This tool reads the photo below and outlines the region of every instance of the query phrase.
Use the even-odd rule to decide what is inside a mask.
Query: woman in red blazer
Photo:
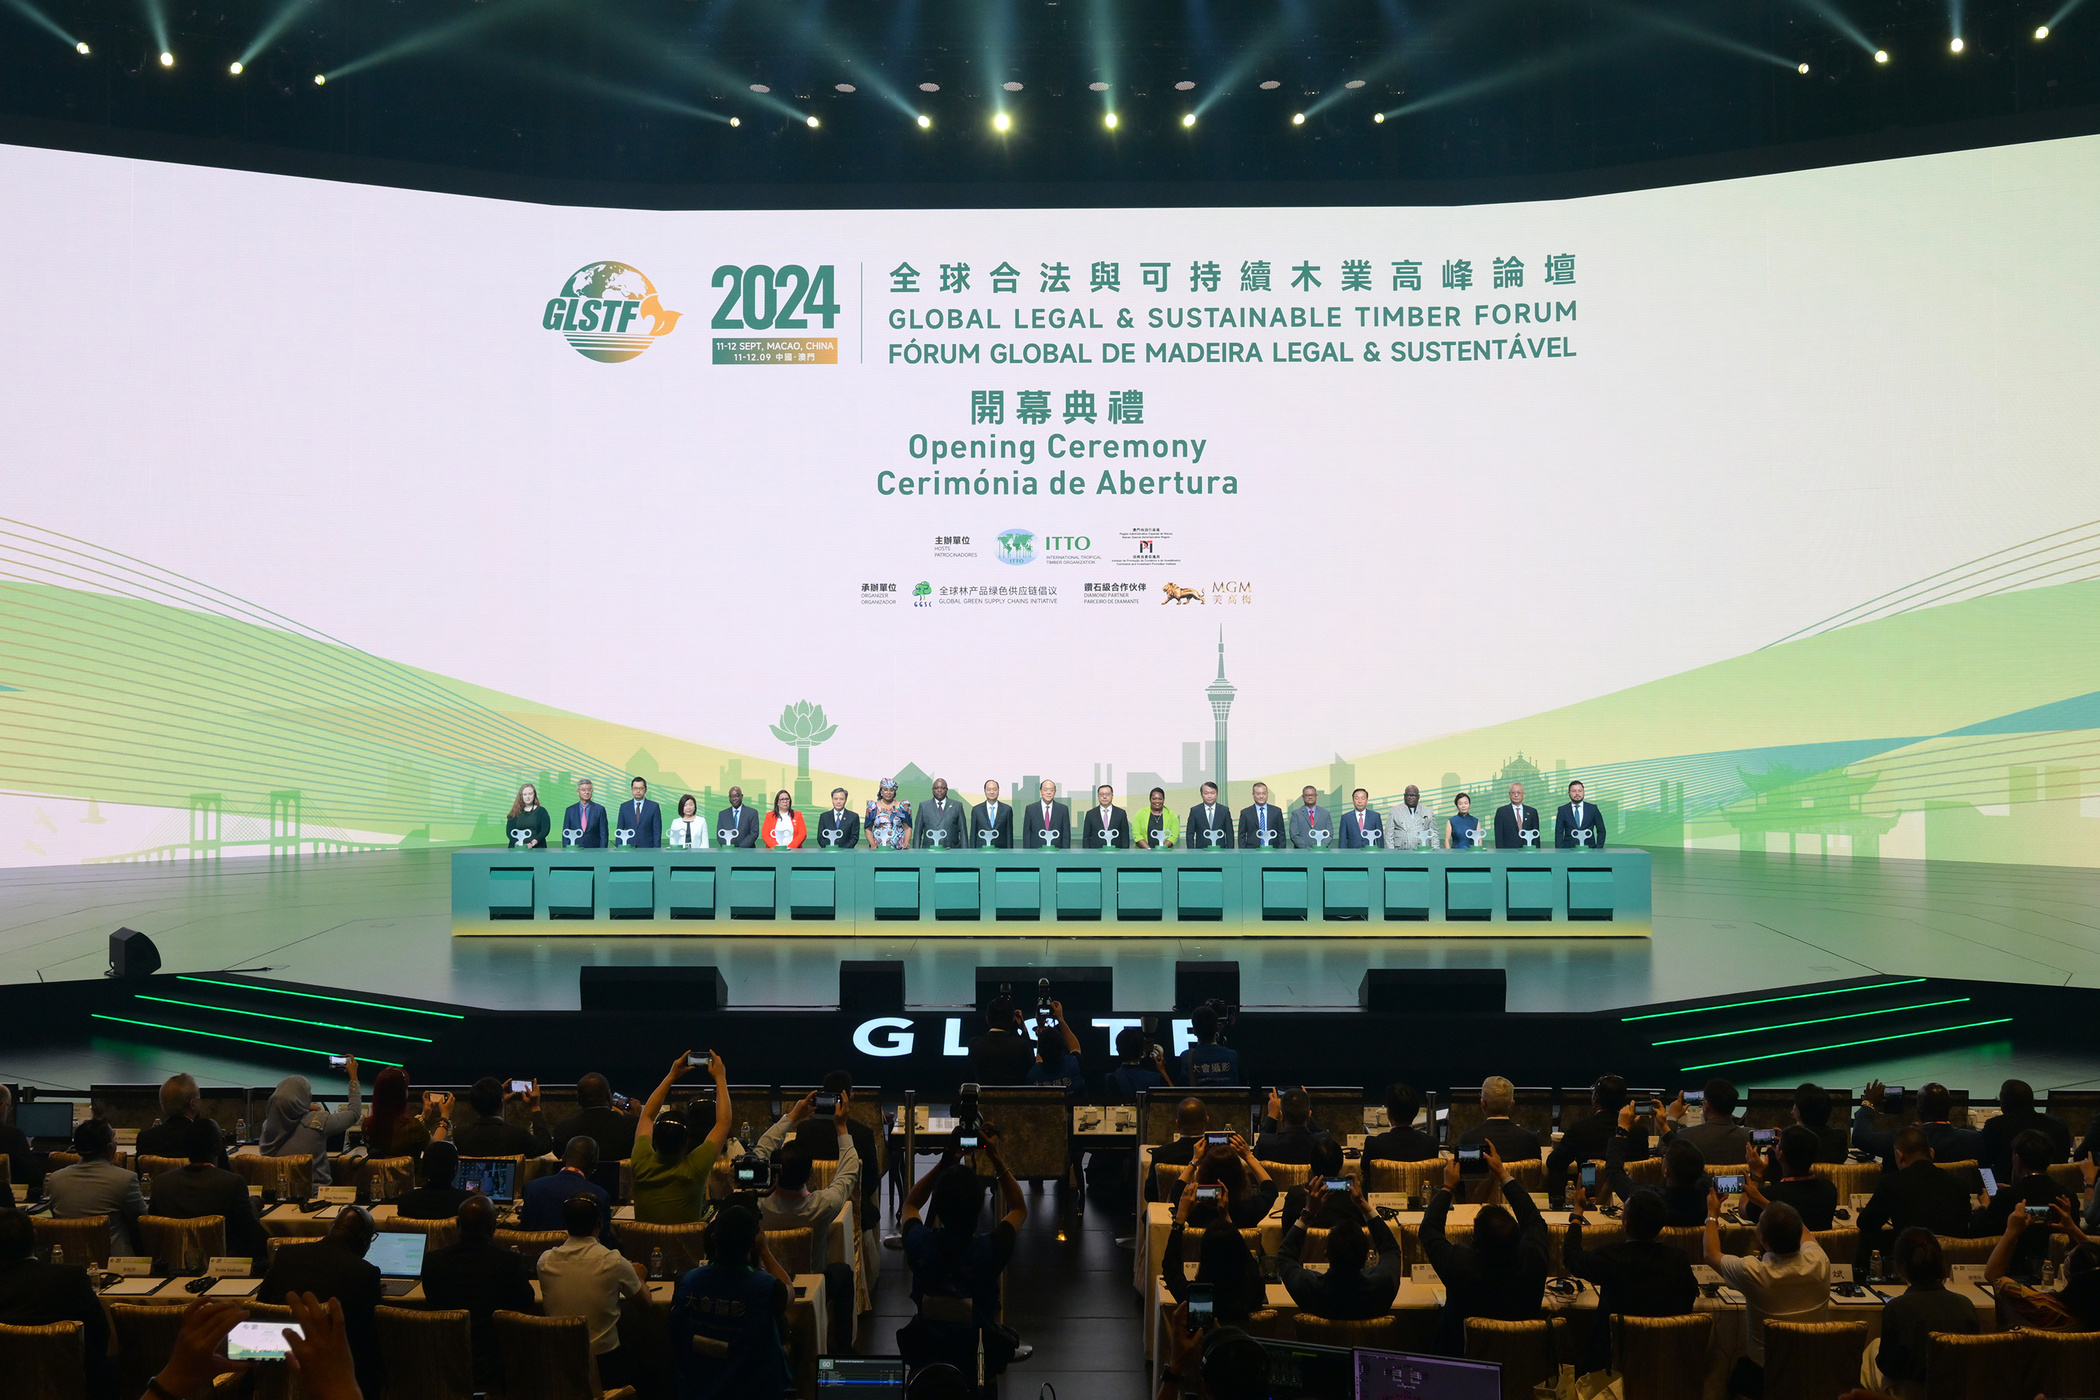
[[[791,793],[784,789],[776,794],[773,813],[762,824],[763,841],[766,847],[796,849],[802,846],[807,836],[803,817],[794,807]]]

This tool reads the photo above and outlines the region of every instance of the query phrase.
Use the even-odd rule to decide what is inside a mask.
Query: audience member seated
[[[1797,1124],[1783,1130],[1769,1161],[1754,1145],[1745,1148],[1745,1218],[1754,1224],[1767,1204],[1781,1200],[1796,1209],[1811,1232],[1833,1229],[1839,1200],[1834,1181],[1814,1174],[1812,1168],[1819,1145],[1813,1131]]]
[[[1387,1086],[1384,1099],[1389,1125],[1386,1131],[1368,1137],[1362,1151],[1362,1161],[1420,1162],[1433,1159],[1439,1155],[1435,1143],[1429,1134],[1413,1126],[1420,1113],[1421,1097],[1411,1085],[1397,1081]]]
[[[370,1110],[362,1123],[364,1143],[370,1158],[417,1157],[429,1143],[447,1138],[447,1120],[454,1104],[453,1095],[429,1091],[423,1095],[420,1110],[410,1108],[410,1085],[405,1071],[397,1067],[386,1067],[374,1079]]]
[[[308,1158],[312,1163],[312,1183],[317,1187],[331,1184],[331,1162],[328,1150],[329,1139],[341,1134],[359,1121],[361,1104],[357,1060],[350,1056],[346,1063],[347,1101],[344,1108],[331,1112],[316,1104],[309,1079],[296,1074],[282,1079],[268,1102],[264,1122],[258,1135],[261,1154],[271,1157]]]
[[[534,1179],[520,1194],[519,1229],[530,1232],[550,1231],[566,1228],[568,1217],[565,1211],[566,1202],[574,1195],[586,1195],[596,1202],[603,1218],[609,1221],[612,1206],[610,1194],[591,1178],[598,1165],[597,1143],[589,1136],[578,1136],[567,1141],[561,1171]]]
[[[2040,1132],[2052,1147],[2051,1163],[2061,1163],[2070,1159],[2071,1137],[2068,1125],[2059,1119],[2041,1112],[2035,1106],[2033,1089],[2024,1081],[2010,1078],[2001,1084],[1999,1091],[1999,1114],[1983,1123],[1980,1162],[1992,1170],[2001,1181],[2014,1177],[2013,1144],[2016,1136],[2028,1131]]]
[[[1002,996],[993,999],[986,1011],[986,1029],[969,1047],[968,1069],[972,1080],[981,1084],[1010,1085],[1026,1084],[1035,1059],[1034,1050],[1024,1030],[1022,1013],[1010,997]]]
[[[1278,1188],[1260,1161],[1238,1134],[1232,1134],[1227,1145],[1208,1146],[1196,1162],[1194,1184],[1222,1186],[1224,1211],[1237,1228],[1253,1228],[1262,1223],[1273,1206]],[[1199,1202],[1189,1223],[1199,1227],[1207,1226],[1215,1210]]]
[[[1654,1106],[1658,1114],[1666,1118],[1666,1129],[1662,1138],[1663,1143],[1684,1142],[1698,1149],[1703,1162],[1708,1165],[1737,1165],[1744,1162],[1744,1151],[1751,1145],[1750,1131],[1734,1115],[1740,1099],[1735,1084],[1718,1077],[1705,1083],[1698,1123],[1687,1123],[1688,1107],[1682,1094],[1668,1106],[1667,1113],[1658,1099]]]
[[[1446,1164],[1443,1186],[1431,1199],[1421,1229],[1422,1250],[1444,1285],[1447,1298],[1438,1318],[1437,1347],[1444,1355],[1464,1355],[1464,1322],[1471,1317],[1520,1321],[1543,1316],[1542,1298],[1549,1267],[1548,1231],[1535,1203],[1512,1175],[1491,1138],[1482,1150],[1490,1176],[1500,1185],[1504,1204],[1480,1207],[1472,1227],[1470,1245],[1453,1244],[1446,1236],[1445,1222],[1460,1184],[1460,1163],[1454,1158]]]
[[[1048,1014],[1039,1012],[1036,1018],[1035,1061],[1030,1067],[1027,1083],[1040,1087],[1058,1086],[1065,1090],[1068,1102],[1081,1102],[1087,1097],[1088,1086],[1083,1064],[1080,1041],[1065,1018],[1061,1002],[1053,1000]]]
[[[109,1357],[109,1324],[85,1266],[40,1262],[34,1257],[36,1245],[33,1221],[27,1213],[0,1208],[0,1324],[15,1326],[41,1326],[64,1322],[82,1323],[82,1338],[87,1371],[87,1393],[91,1400],[114,1400],[117,1385]]]
[[[799,1141],[785,1142],[789,1129],[814,1118],[816,1090],[803,1098],[759,1139],[758,1154],[772,1158],[775,1174],[774,1189],[759,1200],[762,1223],[769,1230],[810,1228],[812,1265],[826,1276],[826,1293],[833,1345],[850,1344],[855,1307],[854,1272],[849,1262],[830,1263],[835,1251],[842,1260],[851,1259],[854,1243],[849,1236],[833,1251],[832,1228],[842,1208],[859,1200],[861,1161],[849,1129],[850,1090],[839,1095],[831,1126],[837,1162],[831,1184],[813,1193],[809,1188],[813,1160],[810,1149]]]
[[[1149,1043],[1146,1033],[1139,1027],[1126,1027],[1116,1037],[1116,1049],[1119,1060],[1118,1066],[1106,1077],[1105,1095],[1112,1103],[1134,1103],[1140,1090],[1151,1091],[1174,1086],[1167,1072],[1162,1049]]]
[[[1705,1219],[1709,1189],[1705,1163],[1697,1148],[1686,1141],[1670,1142],[1663,1152],[1664,1184],[1659,1195],[1665,1206],[1665,1226],[1675,1228],[1696,1227]],[[1605,1179],[1613,1194],[1624,1201],[1635,1189],[1624,1165],[1634,1140],[1633,1133],[1637,1118],[1635,1107],[1630,1101],[1619,1109],[1617,1128],[1607,1146]]]
[[[1622,1076],[1606,1073],[1593,1082],[1590,1096],[1593,1112],[1566,1130],[1545,1161],[1545,1184],[1547,1199],[1557,1207],[1566,1199],[1568,1175],[1585,1162],[1605,1162],[1608,1148],[1617,1128],[1620,1109],[1628,1103],[1627,1087]],[[1629,1161],[1648,1157],[1648,1136],[1645,1124],[1635,1119],[1628,1130],[1630,1140],[1624,1154]]]
[[[1262,1131],[1255,1144],[1253,1155],[1263,1161],[1288,1164],[1309,1164],[1316,1144],[1323,1140],[1332,1141],[1331,1136],[1311,1121],[1311,1100],[1303,1089],[1294,1087],[1279,1095],[1272,1091]]]
[[[1952,1097],[1942,1084],[1928,1083],[1918,1090],[1916,1120],[1906,1128],[1892,1131],[1875,1128],[1874,1118],[1884,1099],[1884,1085],[1875,1079],[1864,1090],[1861,1105],[1855,1112],[1852,1130],[1852,1146],[1882,1159],[1885,1170],[1889,1170],[1896,1152],[1895,1141],[1900,1132],[1914,1129],[1923,1134],[1932,1158],[1942,1161],[1980,1161],[1985,1139],[1980,1131],[1952,1127]]]
[[[1484,1120],[1461,1135],[1459,1145],[1471,1148],[1490,1142],[1502,1160],[1510,1162],[1538,1158],[1544,1155],[1540,1138],[1530,1130],[1514,1122],[1510,1117],[1515,1101],[1515,1091],[1511,1081],[1498,1075],[1484,1079],[1480,1093],[1480,1107]]]
[[[728,1138],[732,1114],[724,1060],[710,1050],[709,1061],[715,1089],[715,1122],[707,1137],[694,1143],[686,1120],[663,1109],[671,1088],[689,1069],[690,1051],[679,1056],[643,1107],[636,1129],[632,1160],[634,1212],[637,1221],[660,1224],[696,1223],[705,1216],[708,1177]]]
[[[476,1390],[499,1389],[503,1386],[501,1360],[496,1347],[492,1318],[496,1310],[532,1311],[536,1302],[531,1284],[530,1264],[517,1251],[493,1242],[499,1220],[493,1203],[479,1196],[468,1199],[458,1210],[458,1243],[426,1254],[421,1280],[428,1307],[446,1310],[464,1309],[470,1315]]]
[[[1937,1235],[1959,1237],[1967,1234],[1971,1213],[1968,1194],[1959,1178],[1934,1164],[1930,1143],[1923,1129],[1913,1124],[1892,1135],[1897,1170],[1885,1175],[1867,1205],[1860,1212],[1856,1223],[1860,1233],[1860,1250],[1885,1249],[1892,1233],[1917,1225]]]
[[[768,1250],[758,1216],[743,1205],[728,1205],[714,1223],[710,1262],[688,1272],[676,1287],[669,1324],[678,1400],[736,1400],[740,1397],[793,1393],[784,1338],[786,1313],[792,1294],[792,1278]]]
[[[52,1218],[61,1220],[108,1215],[111,1254],[127,1256],[135,1255],[133,1223],[146,1211],[137,1174],[115,1163],[115,1133],[108,1120],[97,1117],[81,1122],[74,1130],[73,1149],[83,1160],[49,1173],[45,1182]]]
[[[586,1320],[602,1386],[617,1387],[626,1383],[630,1371],[621,1351],[618,1330],[622,1299],[641,1293],[646,1281],[646,1264],[633,1263],[598,1240],[609,1221],[602,1191],[595,1195],[575,1191],[558,1204],[567,1239],[540,1255],[538,1267],[543,1312],[550,1317],[577,1316]],[[596,1141],[585,1136],[571,1140],[572,1158],[577,1144],[586,1144],[595,1155]]]
[[[1805,1083],[1797,1087],[1790,1113],[1794,1123],[1807,1129],[1814,1135],[1817,1145],[1814,1161],[1831,1164],[1842,1163],[1848,1159],[1849,1141],[1845,1128],[1829,1123],[1833,1107],[1832,1096],[1818,1085]]]
[[[1211,1287],[1216,1323],[1231,1326],[1243,1325],[1250,1314],[1267,1306],[1265,1286],[1258,1261],[1237,1228],[1228,1219],[1214,1216],[1210,1224],[1201,1230],[1194,1283]],[[1185,1254],[1185,1232],[1189,1201],[1185,1200],[1169,1233],[1162,1262],[1164,1287],[1178,1304],[1187,1302],[1189,1282]]]
[[[1879,1339],[1869,1343],[1863,1358],[1861,1384],[1868,1389],[1892,1394],[1896,1400],[1921,1400],[1925,1393],[1929,1344],[1931,1333],[1973,1334],[1981,1330],[1975,1309],[1969,1299],[1946,1288],[1947,1271],[1940,1245],[1934,1234],[1914,1226],[1898,1235],[1893,1250],[1895,1271],[1906,1291],[1890,1300],[1883,1310]]]
[[[454,1218],[474,1193],[456,1186],[459,1158],[456,1148],[449,1142],[441,1140],[424,1146],[417,1167],[417,1175],[420,1185],[402,1194],[394,1203],[397,1216],[410,1219],[437,1220]]]
[[[26,1188],[25,1200],[31,1201],[42,1198],[45,1156],[35,1150],[13,1120],[13,1095],[6,1086],[0,1084],[0,1155],[6,1155],[10,1160],[12,1174],[21,1178]],[[0,1191],[0,1195],[12,1200],[12,1191]],[[9,1183],[0,1182],[0,1187],[6,1187]]]
[[[159,1094],[161,1118],[138,1133],[134,1146],[136,1154],[193,1161],[199,1159],[192,1148],[200,1140],[209,1146],[203,1159],[225,1167],[223,1133],[216,1122],[204,1115],[200,1090],[194,1076],[181,1072],[164,1081]]]
[[[1190,1167],[1205,1147],[1205,1138],[1210,1129],[1207,1109],[1201,1100],[1186,1097],[1176,1108],[1176,1138],[1153,1149],[1151,1161],[1155,1167],[1162,1165]],[[1172,1199],[1177,1195],[1183,1178],[1168,1176],[1154,1171],[1149,1176],[1146,1187],[1146,1200],[1153,1201]]]
[[[506,1092],[504,1082],[494,1077],[482,1077],[471,1086],[466,1097],[474,1116],[464,1123],[454,1120],[451,1138],[462,1157],[540,1156],[554,1151],[554,1143],[542,1117],[537,1080],[523,1093]],[[528,1113],[528,1127],[519,1127],[503,1119],[503,1106],[514,1099],[521,1101]]]
[[[1239,1052],[1219,1040],[1219,1019],[1217,1011],[1210,1005],[1196,1007],[1191,1016],[1191,1031],[1195,1041],[1180,1058],[1185,1083],[1190,1086],[1232,1086],[1242,1084]]]
[[[1687,1254],[1675,1245],[1663,1243],[1659,1237],[1665,1221],[1665,1207],[1660,1193],[1648,1188],[1634,1190],[1621,1204],[1621,1222],[1624,1238],[1592,1251],[1583,1247],[1587,1193],[1578,1185],[1571,1194],[1569,1222],[1563,1248],[1563,1261],[1569,1276],[1591,1282],[1599,1293],[1597,1319],[1622,1314],[1650,1317],[1677,1316],[1694,1311],[1698,1286]],[[1612,1343],[1608,1326],[1592,1327],[1583,1364],[1576,1367],[1579,1375],[1608,1367]]]
[[[1809,1322],[1824,1320],[1829,1308],[1830,1262],[1815,1240],[1805,1230],[1800,1216],[1791,1206],[1776,1201],[1765,1209],[1756,1229],[1761,1253],[1745,1256],[1723,1254],[1721,1243],[1720,1199],[1714,1194],[1705,1223],[1704,1263],[1746,1298],[1745,1357],[1739,1360],[1730,1381],[1731,1394],[1756,1398],[1764,1395],[1765,1325],[1768,1321]]]
[[[150,1213],[163,1218],[192,1219],[214,1215],[223,1216],[226,1254],[250,1258],[260,1270],[267,1260],[267,1239],[246,1184],[242,1177],[215,1164],[219,1151],[216,1133],[192,1132],[187,1136],[192,1154],[186,1166],[154,1177]]]
[[[375,1229],[371,1216],[361,1207],[347,1206],[340,1208],[326,1235],[316,1242],[280,1246],[255,1296],[260,1303],[282,1305],[291,1293],[302,1293],[340,1304],[360,1386],[369,1397],[382,1395],[382,1360],[377,1340],[375,1311],[381,1302],[382,1282],[378,1268],[365,1260]]]
[[[1003,1372],[1018,1347],[1018,1335],[1000,1324],[1000,1276],[1013,1254],[1017,1231],[1027,1218],[1026,1198],[994,1146],[988,1144],[980,1153],[993,1164],[1004,1210],[989,1233],[977,1234],[977,1224],[984,1205],[984,1192],[974,1164],[960,1160],[955,1149],[946,1150],[938,1166],[915,1184],[900,1215],[903,1249],[911,1275],[911,1296],[918,1313],[897,1335],[897,1352],[913,1367],[945,1362],[975,1374],[980,1354],[987,1380]],[[934,1224],[930,1227],[920,1216],[930,1197]]]
[[[2064,1190],[2049,1173],[2048,1168],[2058,1158],[2054,1142],[2040,1130],[2028,1129],[2012,1139],[2014,1171],[2000,1178],[2000,1188],[1963,1233],[1975,1237],[2003,1234],[2008,1217],[2020,1208],[2058,1206],[2075,1217],[2079,1203],[2076,1197]],[[2025,1282],[2037,1278],[2049,1243],[2050,1224],[2045,1220],[2024,1234],[2009,1270],[2013,1276]]]
[[[551,1135],[555,1143],[566,1143],[577,1136],[588,1136],[598,1144],[600,1162],[630,1160],[638,1131],[637,1119],[631,1112],[615,1106],[613,1091],[605,1075],[593,1072],[583,1075],[576,1083],[578,1111],[554,1125]]]
[[[2002,1326],[2045,1331],[2100,1331],[2100,1246],[2088,1238],[2072,1215],[2058,1207],[2053,1225],[2068,1234],[2074,1245],[2063,1261],[2061,1286],[2054,1290],[2022,1283],[2009,1275],[2024,1233],[2038,1226],[2023,1210],[2009,1214],[2004,1232],[1986,1264],[1984,1278],[1995,1289]]]
[[[1381,1316],[1390,1310],[1400,1281],[1402,1253],[1384,1221],[1359,1209],[1359,1215],[1369,1217],[1369,1228],[1348,1219],[1328,1230],[1325,1272],[1317,1272],[1300,1264],[1308,1227],[1323,1212],[1327,1190],[1323,1185],[1313,1192],[1306,1211],[1288,1221],[1277,1255],[1279,1278],[1302,1313],[1333,1320],[1358,1320]],[[1366,1266],[1373,1248],[1378,1258]]]

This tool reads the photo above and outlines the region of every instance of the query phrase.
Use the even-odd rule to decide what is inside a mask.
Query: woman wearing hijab
[[[360,1120],[362,1106],[356,1059],[347,1058],[348,1100],[345,1107],[332,1113],[315,1104],[309,1079],[299,1074],[283,1078],[270,1099],[259,1142],[262,1155],[273,1157],[311,1157],[314,1163],[312,1180],[316,1186],[331,1184],[330,1163],[326,1149],[328,1137],[344,1132]]]

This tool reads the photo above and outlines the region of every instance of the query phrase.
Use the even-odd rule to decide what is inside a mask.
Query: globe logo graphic
[[[547,301],[543,314],[543,328],[560,332],[571,346],[587,358],[610,363],[637,358],[658,338],[673,331],[682,313],[664,308],[652,281],[637,269],[619,261],[599,261],[580,268],[567,280],[558,296]]]
[[[1000,562],[1012,565],[1024,565],[1035,559],[1034,532],[1021,529],[1001,530],[997,536],[998,548],[996,556]]]

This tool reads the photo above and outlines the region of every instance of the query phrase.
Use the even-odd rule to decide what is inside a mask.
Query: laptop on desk
[[[382,1274],[382,1296],[393,1298],[405,1296],[419,1285],[428,1237],[418,1232],[381,1231],[374,1235],[365,1257]]]
[[[1500,1400],[1502,1393],[1501,1366],[1496,1363],[1361,1349],[1355,1350],[1355,1400]]]
[[[817,1360],[816,1393],[820,1400],[848,1400],[852,1397],[867,1397],[871,1400],[880,1400],[884,1397],[901,1397],[905,1394],[906,1366],[901,1357],[867,1356],[819,1356]]]

